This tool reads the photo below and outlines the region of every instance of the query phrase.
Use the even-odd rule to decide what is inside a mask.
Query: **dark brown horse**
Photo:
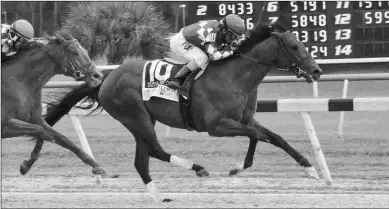
[[[191,89],[190,110],[192,117],[193,127],[199,132],[207,132],[212,136],[222,137],[227,136],[246,136],[250,138],[250,143],[244,163],[238,165],[230,171],[231,176],[251,166],[256,146],[258,141],[270,143],[284,150],[302,166],[309,176],[317,178],[317,173],[308,160],[288,144],[283,138],[260,125],[253,117],[256,112],[257,102],[257,88],[270,69],[274,67],[292,70],[299,76],[304,76],[309,83],[319,78],[322,71],[303,45],[294,35],[278,24],[272,26],[264,25],[258,25],[248,33],[249,37],[239,49],[239,54],[224,60],[210,63],[206,72],[194,81]],[[185,159],[167,153],[161,146],[158,141],[154,126],[157,120],[169,126],[183,129],[187,128],[186,123],[183,119],[178,102],[153,97],[147,101],[143,101],[142,94],[142,80],[143,70],[150,63],[146,60],[132,60],[112,71],[102,72],[108,75],[101,86],[93,89],[84,84],[70,92],[48,112],[47,122],[52,126],[78,102],[86,96],[97,101],[110,115],[119,121],[135,136],[136,145],[135,167],[153,198],[156,202],[160,200],[156,188],[149,174],[149,156],[153,157],[163,161],[195,171],[198,176],[207,176],[208,172],[203,167]]]
[[[1,100],[2,104],[1,109],[1,138],[8,138],[26,135],[36,137],[37,141],[29,159],[24,161],[20,166],[20,171],[22,175],[26,174],[37,160],[45,140],[54,142],[63,147],[73,152],[87,164],[93,167],[93,174],[105,174],[105,171],[89,156],[66,137],[56,131],[44,121],[41,116],[42,110],[42,89],[49,80],[54,76],[58,74],[63,74],[77,79],[86,81],[87,85],[92,88],[100,85],[103,79],[102,73],[97,70],[94,62],[90,59],[86,50],[69,33],[63,32],[56,32],[54,37],[48,37],[30,42],[14,56],[1,63]]]

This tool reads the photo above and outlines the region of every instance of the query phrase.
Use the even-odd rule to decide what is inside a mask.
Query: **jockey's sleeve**
[[[219,50],[218,49],[214,43],[209,43],[205,45],[206,51],[208,55],[211,60],[220,60],[228,57],[232,55],[233,53],[233,51],[229,48],[227,46],[227,49]]]
[[[8,37],[7,36],[7,31],[3,26],[1,29],[1,42],[2,44],[6,41]]]
[[[1,38],[2,40],[8,38],[7,35],[10,28],[11,27],[5,24],[1,24]]]

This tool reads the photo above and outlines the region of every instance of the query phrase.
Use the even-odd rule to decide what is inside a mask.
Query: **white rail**
[[[315,60],[317,64],[349,64],[368,63],[385,63],[389,62],[389,57],[377,57],[375,58],[358,58],[340,59],[321,59]]]

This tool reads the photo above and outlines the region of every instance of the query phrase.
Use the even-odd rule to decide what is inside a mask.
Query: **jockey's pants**
[[[196,70],[199,66],[203,72],[206,68],[209,62],[209,57],[198,47],[188,42],[185,38],[183,34],[182,29],[180,32],[172,36],[170,40],[170,47],[172,52],[187,59],[189,62],[187,65],[188,67],[191,71]]]

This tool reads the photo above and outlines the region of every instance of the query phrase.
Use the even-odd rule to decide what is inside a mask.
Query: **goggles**
[[[9,39],[13,42],[15,42],[19,40],[20,38],[17,34],[11,31],[8,33]]]

